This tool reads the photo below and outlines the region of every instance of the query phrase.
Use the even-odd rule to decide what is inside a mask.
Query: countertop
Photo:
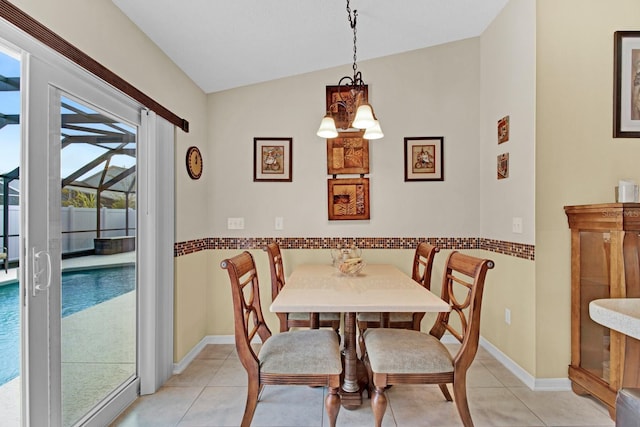
[[[589,312],[590,316],[595,322],[634,338],[640,340],[640,298],[611,298],[607,299],[599,299],[591,301],[589,305]]]

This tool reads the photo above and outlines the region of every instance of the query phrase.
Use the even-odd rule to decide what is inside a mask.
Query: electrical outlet
[[[506,308],[505,309],[505,323],[509,325],[511,324],[511,313],[510,309]]]
[[[244,229],[244,219],[243,217],[239,217],[237,218],[228,218],[228,222],[227,227],[229,230],[234,229]]]
[[[523,232],[523,222],[521,217],[513,217],[512,222],[512,231],[513,233],[522,234]]]

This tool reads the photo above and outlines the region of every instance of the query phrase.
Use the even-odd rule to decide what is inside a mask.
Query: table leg
[[[362,393],[366,385],[366,374],[364,374],[364,366],[357,356],[356,341],[356,312],[345,313],[345,329],[344,336],[345,340],[344,351],[344,380],[340,391],[342,406],[348,409],[354,409],[362,406]]]
[[[318,329],[319,327],[319,313],[315,312],[317,313],[310,313],[310,329]]]
[[[382,312],[384,313],[380,313],[380,327],[383,328],[387,328],[389,327],[390,317],[390,313],[388,312]]]

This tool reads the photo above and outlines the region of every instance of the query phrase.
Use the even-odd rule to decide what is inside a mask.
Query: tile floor
[[[111,425],[123,427],[151,426],[202,427],[238,426],[243,414],[246,395],[246,374],[236,355],[233,344],[207,346],[182,374],[175,375],[154,395],[142,396]],[[532,391],[487,352],[480,349],[467,377],[468,397],[475,427],[492,426],[514,427],[553,426],[602,427],[615,425],[604,406],[590,397],[580,397],[569,391]],[[252,426],[277,427],[328,426],[323,404],[324,389],[301,386],[265,386],[253,420]],[[422,427],[427,426],[438,427],[461,426],[454,402],[446,402],[436,386],[398,386],[388,390],[389,403],[382,426]],[[356,410],[340,409],[337,425],[353,427],[374,425],[369,400],[365,398],[363,406]]]

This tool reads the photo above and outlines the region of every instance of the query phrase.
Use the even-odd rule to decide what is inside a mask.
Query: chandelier
[[[353,76],[345,76],[340,79],[338,85],[337,100],[330,105],[326,114],[322,120],[316,135],[325,138],[336,138],[338,134],[333,113],[334,109],[340,108],[347,113],[349,126],[353,128],[365,130],[363,138],[371,140],[382,138],[384,135],[381,129],[379,122],[376,117],[372,106],[368,103],[366,86],[361,73],[357,68],[356,26],[357,22],[357,10],[353,10],[352,14],[349,0],[346,0],[346,9],[350,26],[353,31]],[[344,94],[349,94],[345,97],[344,98]],[[353,113],[355,108],[355,116]]]

